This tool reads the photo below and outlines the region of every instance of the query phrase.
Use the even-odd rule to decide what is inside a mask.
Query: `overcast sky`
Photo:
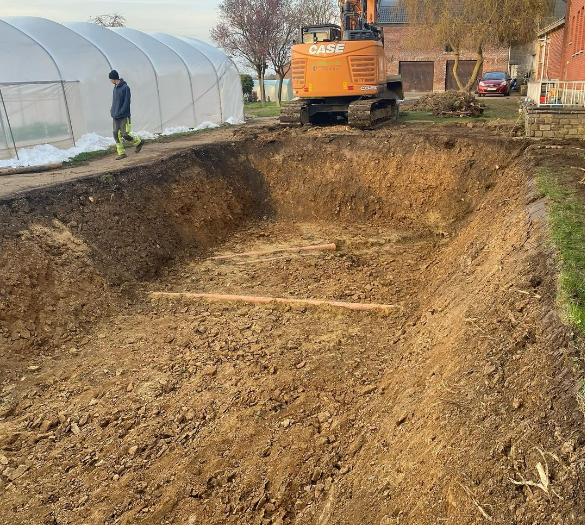
[[[126,17],[128,27],[148,32],[160,31],[175,35],[190,36],[209,42],[209,31],[217,21],[217,7],[221,0],[59,0],[0,0],[0,17],[17,16],[36,16],[50,19],[59,22],[86,21],[90,16],[94,15],[118,12]]]

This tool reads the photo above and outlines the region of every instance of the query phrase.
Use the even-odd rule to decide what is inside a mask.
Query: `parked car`
[[[498,95],[509,96],[511,88],[511,80],[506,72],[487,72],[479,79],[478,84],[477,92],[479,96],[492,95]]]

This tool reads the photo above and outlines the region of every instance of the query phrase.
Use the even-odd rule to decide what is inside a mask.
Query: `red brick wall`
[[[563,50],[564,42],[565,27],[561,26],[546,35],[547,41],[546,48],[538,41],[539,51],[536,72],[536,79],[561,79],[562,75]]]
[[[585,0],[569,0],[567,7],[566,29],[564,66],[564,80],[581,80],[585,79]]]
[[[431,61],[435,62],[434,71],[434,91],[445,91],[447,60],[454,60],[454,54],[446,53],[444,48],[435,51],[425,50],[414,50],[409,44],[408,27],[392,27],[384,29],[385,37],[385,51],[389,70],[389,74],[399,74],[399,61]],[[507,47],[489,48],[484,50],[484,58],[483,71],[508,71],[509,52]],[[476,60],[476,54],[472,52],[461,52],[460,60]]]

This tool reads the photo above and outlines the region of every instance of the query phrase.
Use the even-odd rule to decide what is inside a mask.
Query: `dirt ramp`
[[[388,347],[388,370],[378,385],[378,394],[362,407],[346,434],[351,437],[340,450],[349,470],[323,499],[322,504],[304,509],[295,522],[349,524],[356,520],[384,524],[471,523],[493,522],[502,523],[574,523],[585,515],[584,482],[573,455],[582,436],[583,414],[575,399],[576,386],[570,363],[579,353],[569,332],[563,327],[555,309],[556,283],[549,264],[555,259],[548,242],[544,220],[544,204],[527,184],[525,161],[509,164],[506,176],[500,178],[455,236],[436,251],[431,261],[412,275],[422,283],[408,319],[398,330],[398,335]],[[336,418],[349,409],[342,402],[336,408]]]

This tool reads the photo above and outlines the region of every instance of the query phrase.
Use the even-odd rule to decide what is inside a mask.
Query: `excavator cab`
[[[322,26],[301,27],[301,42],[304,44],[313,44],[321,42],[335,42],[341,40],[342,32],[340,27],[336,25],[326,25]]]

